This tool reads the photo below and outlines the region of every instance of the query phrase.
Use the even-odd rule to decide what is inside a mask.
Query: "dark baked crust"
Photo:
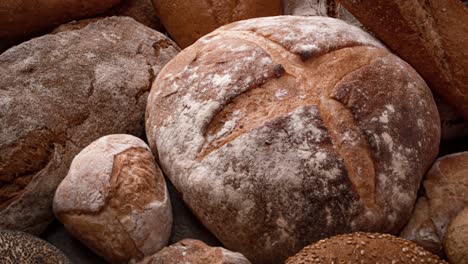
[[[381,39],[402,58],[413,66],[427,82],[431,89],[442,96],[447,102],[451,104],[468,120],[468,63],[468,52],[466,48],[468,44],[468,9],[460,0],[431,0],[427,1],[411,0],[338,0],[372,32]]]
[[[19,37],[42,31],[70,21],[76,19],[85,18],[102,13],[122,1],[120,0],[83,0],[59,1],[39,0],[35,1],[21,0],[5,0],[0,2],[0,39],[10,37]]]
[[[175,0],[152,0],[163,24],[170,35],[182,49],[192,44],[201,37],[222,26],[233,22],[250,18],[267,16],[282,15],[282,0],[276,0],[201,0],[197,1]]]
[[[182,52],[163,69],[155,82],[149,97],[146,116],[146,130],[150,145],[158,155],[163,169],[194,212],[227,248],[240,252],[256,263],[277,263],[311,242],[339,233],[361,230],[397,233],[409,218],[421,178],[437,154],[440,131],[438,114],[431,94],[424,82],[410,66],[387,51],[380,43],[364,32],[336,19],[315,17],[308,18],[284,16],[240,21],[218,29]]]
[[[163,65],[177,53],[177,47],[163,35],[144,26],[130,18],[114,17],[100,20],[83,28],[37,38],[10,49],[0,55],[0,118],[2,126],[0,130],[0,220],[0,228],[26,231],[38,234],[53,220],[52,200],[55,189],[66,174],[73,157],[84,147],[101,136],[114,133],[127,133],[139,136],[143,136],[143,114],[151,83]]]

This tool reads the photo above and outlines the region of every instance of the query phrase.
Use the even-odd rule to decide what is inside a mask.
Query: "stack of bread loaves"
[[[20,1],[0,0],[0,263],[58,263],[101,264],[105,263],[152,264],[409,263],[468,263],[468,179],[467,80],[468,9],[461,0],[221,0],[217,1],[147,0]]]

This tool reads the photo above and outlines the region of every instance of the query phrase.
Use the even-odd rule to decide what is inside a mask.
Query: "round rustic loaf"
[[[132,259],[139,259],[157,252],[167,244],[171,232],[172,222],[171,205],[163,174],[156,164],[149,148],[141,139],[128,135],[108,135],[95,141],[85,148],[74,158],[67,175],[57,188],[54,199],[54,212],[57,217],[73,235],[98,254],[102,256],[111,263],[127,263]]]
[[[162,263],[167,264],[178,264],[182,263],[199,264],[251,264],[242,254],[230,251],[220,247],[211,247],[201,241],[192,239],[185,239],[165,248],[151,256],[146,258],[137,264],[158,264]]]
[[[163,170],[183,196],[184,200],[203,223],[229,249],[242,253],[254,263],[279,263],[310,243],[335,234],[362,230],[397,233],[407,221],[411,213],[422,176],[437,155],[440,136],[440,123],[434,100],[424,81],[409,65],[389,52],[375,39],[360,29],[333,18],[281,16],[240,21],[223,27],[204,37],[183,51],[164,67],[154,83],[148,99],[146,118],[146,132],[151,147],[158,156]]]
[[[446,238],[444,243],[448,258],[451,264],[468,264],[468,207],[467,207],[459,213],[453,220],[450,224],[448,229]]]
[[[118,4],[122,0],[67,0],[63,1],[37,0],[33,1],[25,0],[4,0],[0,2],[0,39],[8,37],[18,37],[41,31],[78,18],[88,17],[99,14]]]
[[[33,264],[38,263],[71,264],[70,260],[59,250],[49,243],[29,234],[21,232],[4,230],[0,230],[0,263],[5,264]]]
[[[152,0],[161,21],[170,35],[182,49],[194,43],[197,39],[221,26],[225,25],[232,22],[250,18],[267,16],[282,15],[282,4],[281,0],[229,0],[207,1],[166,0]]]
[[[0,228],[26,231],[38,234],[53,220],[52,202],[55,189],[66,174],[73,157],[83,148],[101,136],[114,133],[126,133],[140,136],[144,134],[144,114],[147,97],[153,80],[164,64],[177,54],[178,48],[165,36],[138,23],[130,18],[114,17],[100,20],[79,30],[72,30],[34,39],[12,48],[0,55],[0,220]]]
[[[322,263],[405,263],[428,263],[441,264],[446,262],[422,248],[411,242],[388,234],[381,234],[361,233],[348,234],[335,236],[331,238],[322,240],[312,245],[306,247],[294,256],[287,260],[285,264]]]

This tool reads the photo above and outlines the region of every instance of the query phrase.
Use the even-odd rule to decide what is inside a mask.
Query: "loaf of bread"
[[[414,263],[427,263],[440,264],[447,263],[419,246],[409,241],[386,234],[357,233],[340,235],[320,241],[303,249],[293,257],[289,258],[285,263],[288,264],[321,263],[319,264],[332,263],[401,263],[405,264]]]
[[[400,236],[413,241],[425,247],[435,253],[442,255],[441,249],[447,233],[448,226],[461,210],[468,206],[468,176],[468,152],[463,152],[445,156],[440,158],[436,161],[428,172],[423,182],[426,194],[426,198],[420,198],[422,205],[416,207],[411,220],[408,225],[404,228]],[[427,198],[427,206],[425,201]]]
[[[232,22],[250,18],[267,16],[282,15],[282,0],[228,0],[206,1],[168,0],[152,0],[159,16],[162,22],[169,34],[182,49],[192,44],[202,36],[209,33],[219,27]]]
[[[180,264],[184,263],[195,264],[251,264],[241,253],[232,252],[221,247],[211,247],[201,241],[192,239],[185,239],[165,248],[153,255],[146,258],[137,264]]]
[[[468,8],[459,0],[430,0],[426,1],[414,0],[339,0],[361,23],[383,41],[395,52],[414,67],[426,81],[433,90],[451,104],[468,120]]]
[[[133,259],[138,260],[155,253],[167,245],[172,227],[172,215],[170,201],[164,178],[148,147],[142,140],[132,136],[120,134],[105,136],[95,141],[85,148],[74,158],[67,175],[58,187],[55,194],[53,206],[55,215],[63,223],[67,230],[91,249],[111,263],[127,263]]]
[[[164,31],[162,24],[157,16],[151,0],[125,0],[120,4],[116,6],[107,12],[102,15],[105,16],[128,16],[133,18],[137,21],[149,27],[162,32]]]
[[[73,0],[61,1],[39,0],[32,1],[26,0],[2,0],[0,3],[0,40],[6,38],[19,37],[42,31],[49,28],[80,18],[88,17],[102,13],[122,1],[120,0]]]
[[[52,245],[43,240],[29,234],[21,232],[4,230],[0,230],[0,263],[5,264],[24,264],[43,263],[66,264],[70,264],[72,263],[62,252]]]
[[[78,30],[70,30],[33,39],[10,49],[0,55],[0,223],[0,229],[22,230],[36,234],[40,234],[53,218],[52,203],[54,192],[60,182],[66,175],[73,157],[83,148],[96,139],[107,134],[124,133],[140,136],[144,134],[144,114],[147,98],[152,82],[164,64],[177,54],[178,50],[174,43],[163,35],[129,18],[113,17],[100,20]]]
[[[442,243],[440,238],[436,231],[434,224],[431,218],[429,204],[426,197],[422,197],[418,198],[412,217],[408,223],[401,232],[399,236],[408,240],[413,241],[427,250],[431,252],[440,256],[445,256],[444,251]]]
[[[467,207],[459,213],[451,222],[448,229],[446,238],[444,244],[447,254],[449,260],[451,264],[468,264],[468,207]]]
[[[254,263],[280,263],[311,242],[339,233],[362,230],[397,233],[410,217],[422,176],[437,155],[440,136],[439,116],[431,93],[422,78],[406,63],[391,53],[373,37],[358,28],[334,18],[281,16],[240,21],[220,28],[204,37],[183,51],[164,67],[154,83],[147,103],[146,128],[148,140],[164,171],[200,220],[228,249],[242,253]]]

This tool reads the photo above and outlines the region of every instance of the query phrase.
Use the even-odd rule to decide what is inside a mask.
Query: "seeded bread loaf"
[[[378,263],[393,264],[400,263],[404,264],[411,263],[422,263],[447,264],[447,263],[414,243],[388,234],[356,233],[335,236],[322,240],[312,245],[306,247],[293,257],[289,258],[285,264],[294,264],[315,263],[319,264],[338,263]]]
[[[223,27],[204,37],[182,52],[164,67],[154,83],[147,103],[146,126],[147,137],[154,153],[158,153],[162,168],[199,219],[228,249],[242,253],[254,263],[279,263],[312,242],[339,233],[363,230],[397,233],[407,221],[411,213],[422,176],[437,155],[440,136],[439,116],[431,93],[422,78],[406,63],[391,53],[373,37],[358,28],[334,18],[281,16],[240,21]]]

